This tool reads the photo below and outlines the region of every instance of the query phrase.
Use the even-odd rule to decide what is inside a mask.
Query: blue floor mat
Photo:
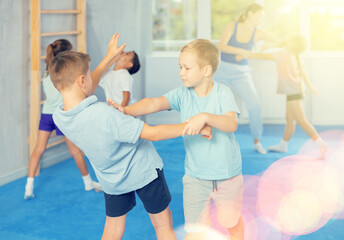
[[[22,178],[0,187],[0,239],[9,240],[32,240],[75,239],[100,239],[102,234],[105,220],[104,194],[93,192],[85,192],[80,174],[72,158],[56,165],[42,170],[40,175],[35,179],[35,198],[27,202],[23,198],[26,178]],[[174,227],[180,240],[182,237],[184,220],[182,200],[182,178],[184,174],[184,159],[185,153],[182,138],[178,138],[153,143],[164,162],[164,170],[166,179],[172,195],[172,201],[170,206],[173,215]],[[300,148],[308,140],[308,136],[298,127],[289,145],[288,154],[276,153],[270,153],[266,155],[259,155],[253,149],[253,142],[247,125],[240,125],[236,135],[240,145],[243,159],[243,176],[260,175],[272,164],[283,157],[297,153]],[[145,211],[140,200],[137,200],[137,206],[128,214],[126,228],[123,240],[145,240],[156,239],[155,234],[148,215]],[[293,236],[283,239],[313,240],[344,239],[344,220],[330,220],[327,224],[315,232],[300,236]],[[265,125],[262,143],[265,147],[279,142],[283,134],[283,125]],[[335,129],[344,130],[343,127],[316,127],[319,132]],[[275,239],[262,236],[255,236],[260,240],[278,240],[284,237],[277,234]],[[94,179],[94,174],[88,162],[91,174]]]

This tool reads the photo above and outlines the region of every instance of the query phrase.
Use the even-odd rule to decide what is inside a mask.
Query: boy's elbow
[[[238,127],[238,120],[236,119],[237,120],[233,120],[230,125],[229,127],[229,131],[227,132],[233,132],[237,131]]]

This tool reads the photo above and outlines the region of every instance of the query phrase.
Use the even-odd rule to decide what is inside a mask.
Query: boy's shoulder
[[[230,88],[231,87],[229,87],[226,85],[225,84],[214,81],[214,87],[218,94],[227,93],[232,94],[232,92]]]

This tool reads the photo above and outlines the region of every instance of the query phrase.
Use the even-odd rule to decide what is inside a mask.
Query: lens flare
[[[324,161],[317,160],[312,157],[300,155],[295,155],[286,157],[276,161],[266,170],[262,176],[258,187],[257,202],[257,211],[259,215],[270,224],[281,231],[288,234],[297,235],[307,234],[316,230],[326,224],[333,215],[337,207],[338,202],[340,198],[340,185],[338,185],[339,179],[338,173]],[[307,203],[301,200],[304,195],[313,205],[314,208],[303,208],[304,212],[300,209]],[[300,221],[304,221],[306,224],[296,224]]]
[[[316,228],[320,221],[322,214],[322,208],[320,203],[316,195],[310,192],[296,190],[286,195],[282,200],[279,207],[277,215],[277,221],[279,222],[281,229],[285,232],[292,233],[296,235],[303,234],[306,232],[309,232]]]

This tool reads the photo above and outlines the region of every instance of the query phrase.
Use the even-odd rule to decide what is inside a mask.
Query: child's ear
[[[203,70],[205,78],[206,77],[207,77],[211,76],[212,72],[212,68],[211,65],[206,65]]]
[[[79,75],[76,80],[77,83],[80,88],[85,88],[85,75]]]

